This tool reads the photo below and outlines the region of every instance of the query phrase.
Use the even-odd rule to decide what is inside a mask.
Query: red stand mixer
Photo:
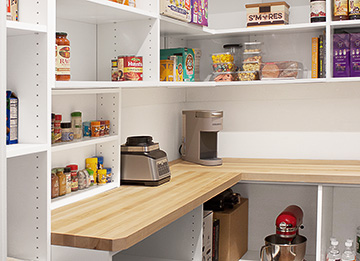
[[[303,213],[302,209],[298,206],[294,205],[290,205],[281,212],[276,219],[275,223],[276,227],[276,234],[270,235],[265,238],[265,245],[261,247],[260,255],[261,261],[265,260],[286,261],[300,261],[304,260],[306,249],[306,237],[299,235],[299,229],[303,227]]]

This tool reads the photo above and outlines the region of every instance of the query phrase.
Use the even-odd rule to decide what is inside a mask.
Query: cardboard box
[[[181,20],[188,22],[192,21],[191,20],[191,0],[161,0],[160,3],[160,14],[164,15]]]
[[[208,0],[191,0],[191,23],[198,24],[204,26],[208,26]]]
[[[203,217],[203,239],[202,256],[203,256],[202,260],[209,261],[213,260],[212,259],[212,250],[213,230],[213,212],[211,211],[206,211],[205,209]]]
[[[360,77],[360,33],[354,33],[350,34],[350,76],[353,77]]]
[[[350,75],[350,35],[348,34],[334,34],[333,39],[333,77],[349,77]]]
[[[289,10],[290,6],[285,2],[270,2],[272,3],[250,4],[245,5],[247,12],[247,27],[253,26],[274,25],[285,24],[289,24]]]
[[[7,20],[17,21],[19,20],[18,13],[18,0],[6,0],[7,6]]]
[[[313,37],[312,40],[312,54],[311,52],[312,61],[311,78],[318,78],[319,60],[319,38],[317,37]]]
[[[16,95],[11,91],[7,91],[6,94],[6,144],[17,144],[18,142],[18,99]]]
[[[195,54],[193,49],[189,48],[173,48],[171,49],[161,49],[160,52],[160,60],[165,60],[170,59],[171,56],[177,56],[176,68],[177,74],[176,81],[188,81],[193,82],[195,79]]]
[[[228,209],[224,211],[218,212],[214,212],[214,219],[218,219],[220,222],[219,251],[219,261],[231,261],[238,260],[247,252],[248,248],[248,199],[244,198],[241,198],[241,202],[232,209]]]
[[[160,60],[160,81],[174,81],[174,72],[176,72],[174,69],[174,60]]]

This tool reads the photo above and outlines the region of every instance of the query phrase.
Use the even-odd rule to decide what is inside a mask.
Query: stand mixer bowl
[[[260,260],[263,261],[267,260],[270,261],[300,261],[304,260],[305,256],[306,248],[306,241],[307,241],[306,237],[300,235],[296,235],[292,240],[282,238],[278,235],[270,235],[265,238],[265,245],[261,247],[260,256]]]

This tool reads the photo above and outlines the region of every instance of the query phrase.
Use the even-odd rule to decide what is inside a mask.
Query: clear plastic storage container
[[[300,62],[290,61],[284,61],[280,62],[272,62],[262,63],[261,66],[261,71],[260,75],[261,79],[298,79],[303,77],[303,66]]]

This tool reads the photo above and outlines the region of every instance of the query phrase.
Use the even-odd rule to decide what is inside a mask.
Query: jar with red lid
[[[70,42],[67,38],[67,33],[63,32],[57,32],[56,35],[56,46],[57,44],[56,53],[56,80],[59,81],[66,81],[70,80]]]
[[[78,165],[74,164],[70,164],[70,165],[65,166],[71,169],[71,182],[72,180],[71,188],[72,193],[73,191],[77,191],[78,189],[78,178],[77,173],[78,169]]]
[[[310,16],[311,23],[318,22],[325,22],[326,20],[326,1],[324,0],[310,0],[310,7],[311,11]]]

